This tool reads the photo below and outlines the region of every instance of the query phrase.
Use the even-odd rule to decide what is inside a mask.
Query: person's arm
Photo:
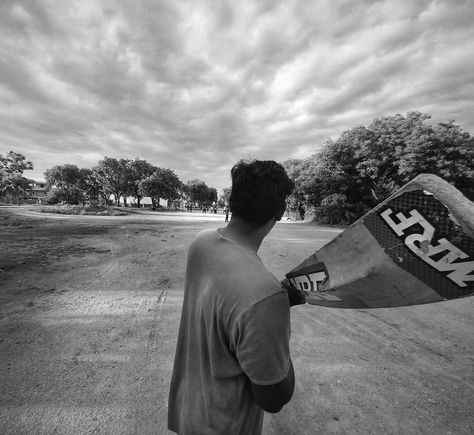
[[[235,334],[235,354],[244,372],[248,376],[252,396],[260,407],[267,412],[276,413],[292,398],[295,383],[293,367],[290,356],[289,342],[290,338],[290,309],[286,292],[281,291],[252,305],[243,312],[236,323]]]
[[[291,358],[288,373],[286,378],[276,384],[263,386],[261,385],[257,385],[250,381],[251,385],[251,391],[257,404],[265,411],[271,413],[276,413],[280,411],[284,405],[290,401],[293,395],[295,383],[294,371]]]

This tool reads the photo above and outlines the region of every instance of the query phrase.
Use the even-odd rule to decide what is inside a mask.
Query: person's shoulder
[[[280,282],[279,283],[278,279],[269,271],[264,266],[263,273],[260,274],[256,283],[259,290],[258,293],[260,293],[260,298],[262,299],[282,293],[283,294],[284,292]]]
[[[218,234],[217,230],[215,229],[208,229],[210,228],[202,230],[199,232],[198,232],[194,239],[195,240],[211,238],[217,238]]]
[[[238,277],[234,282],[239,281],[241,285],[240,293],[243,299],[247,299],[248,303],[252,304],[277,294],[282,293],[283,289],[279,281],[260,261],[252,260],[248,262],[241,262],[236,271]]]
[[[190,247],[194,247],[202,245],[210,244],[214,241],[218,239],[218,235],[217,230],[213,229],[205,229],[196,234],[191,243]]]

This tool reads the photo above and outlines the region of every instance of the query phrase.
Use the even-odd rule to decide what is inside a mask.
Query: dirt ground
[[[123,217],[76,217],[30,213],[24,208],[0,208],[0,434],[167,434],[166,425],[167,396],[182,299],[186,250],[193,236],[202,228],[216,228],[224,225],[222,216],[210,216],[148,213]],[[297,380],[294,398],[279,414],[265,416],[265,434],[474,434],[474,301],[473,297],[429,305],[387,309],[359,310],[340,310],[306,305],[292,308],[292,354]],[[259,252],[264,262],[280,279],[289,270],[337,234],[336,230],[308,224],[280,223],[270,234]]]

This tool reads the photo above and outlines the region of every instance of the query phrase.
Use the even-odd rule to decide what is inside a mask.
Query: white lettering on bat
[[[397,224],[392,218],[392,211],[389,207],[380,215],[390,227],[399,237],[403,237],[405,230],[413,225],[418,224],[423,228],[423,234],[417,233],[408,235],[404,241],[405,245],[420,258],[440,272],[451,272],[446,276],[461,287],[465,287],[467,281],[474,281],[474,275],[468,275],[474,271],[474,261],[454,262],[459,259],[467,259],[469,256],[446,239],[442,238],[438,240],[436,245],[432,246],[432,241],[435,229],[417,210],[411,210],[408,217],[399,212],[395,215],[399,222]],[[443,257],[436,261],[432,259],[433,256],[445,251],[448,251]]]
[[[290,278],[290,282],[296,287],[304,291],[317,291],[319,287],[319,283],[321,283],[325,279],[327,275],[323,270],[318,272],[302,275],[296,277]]]

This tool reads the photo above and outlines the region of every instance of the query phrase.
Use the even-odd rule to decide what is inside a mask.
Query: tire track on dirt
[[[139,359],[139,366],[141,370],[139,378],[135,387],[135,391],[140,395],[140,400],[135,400],[133,410],[134,417],[132,422],[131,433],[165,433],[166,421],[155,421],[156,415],[156,408],[160,406],[160,402],[164,401],[158,396],[163,393],[163,389],[160,385],[160,365],[159,361],[164,355],[160,354],[161,346],[163,344],[158,341],[162,315],[167,298],[168,289],[163,289],[157,297],[152,307],[148,308],[147,312],[152,312],[152,317],[146,320],[147,329],[149,330],[144,348],[139,352],[135,354],[134,360]]]
[[[156,335],[157,330],[163,306],[166,301],[167,291],[165,288],[161,292],[156,301],[155,306],[153,310],[155,313],[152,323],[150,333],[149,333],[145,351],[145,359],[148,360],[152,351],[152,347],[155,345]]]

